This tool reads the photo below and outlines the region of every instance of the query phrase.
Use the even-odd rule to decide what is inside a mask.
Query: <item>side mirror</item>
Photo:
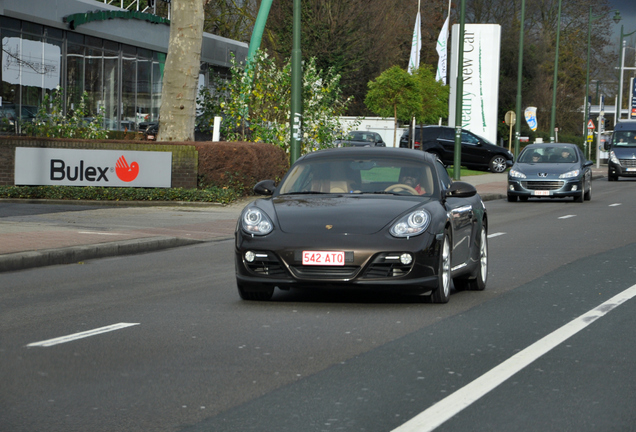
[[[606,141],[605,141],[602,147],[604,151],[609,151],[611,147],[611,146],[610,142]]]
[[[450,187],[444,191],[444,198],[466,198],[471,197],[477,194],[477,190],[474,186],[470,184],[465,182],[458,181],[452,183]]]
[[[269,196],[273,194],[276,188],[275,182],[272,180],[264,180],[259,182],[254,186],[253,190],[256,194]]]
[[[587,167],[594,165],[594,162],[589,160],[587,160],[584,164],[584,165],[582,166]]]
[[[512,167],[514,165],[514,161],[512,160],[506,160],[506,166],[508,167]]]

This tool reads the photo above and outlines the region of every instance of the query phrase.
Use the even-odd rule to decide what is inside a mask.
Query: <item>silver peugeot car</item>
[[[594,163],[586,159],[582,151],[575,144],[563,143],[541,143],[526,146],[508,173],[508,184],[507,197],[509,202],[514,202],[518,199],[525,201],[529,198],[556,198],[573,197],[575,201],[580,202],[591,199],[592,185],[592,174],[591,167]]]

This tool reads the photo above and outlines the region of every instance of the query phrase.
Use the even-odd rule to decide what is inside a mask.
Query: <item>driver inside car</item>
[[[400,175],[399,183],[409,186],[414,189],[420,196],[426,193],[425,189],[421,185],[421,174],[417,168],[402,168]]]

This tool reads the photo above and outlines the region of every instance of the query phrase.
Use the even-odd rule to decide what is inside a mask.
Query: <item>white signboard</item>
[[[463,64],[463,91],[461,111],[461,119],[462,127],[495,143],[497,136],[497,121],[501,26],[494,24],[465,24]],[[450,91],[449,106],[449,126],[455,126],[455,114],[458,53],[459,47],[459,25],[453,25],[452,34],[452,47],[451,68],[449,76]]]
[[[15,185],[51,185],[117,187],[171,187],[172,152],[157,152],[110,150],[84,150],[49,148],[27,148],[17,147],[15,158]]]

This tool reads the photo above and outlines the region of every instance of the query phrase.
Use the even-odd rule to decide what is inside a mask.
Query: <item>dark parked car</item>
[[[461,164],[468,168],[482,170],[489,170],[495,173],[500,173],[505,171],[508,165],[508,161],[512,162],[514,158],[512,154],[504,148],[493,144],[487,140],[467,130],[462,130]],[[417,126],[415,130],[415,147],[438,156],[445,165],[454,165],[455,128],[447,126]],[[400,147],[409,147],[409,130],[407,129],[400,140]]]
[[[341,140],[337,140],[338,147],[369,147],[374,146],[381,147],[385,147],[386,145],[379,133],[366,131],[353,131],[349,132],[345,138]]]
[[[194,135],[195,141],[211,141],[213,133],[213,122],[210,122],[202,116],[198,115],[195,120],[195,124]],[[145,122],[139,124],[140,130],[143,130],[145,139],[150,140],[156,140],[159,129],[159,122]]]
[[[430,154],[416,150],[369,147],[331,149],[309,153],[296,161],[277,187],[273,180],[260,181],[254,188],[255,193],[268,196],[247,205],[240,216],[235,234],[236,281],[241,298],[247,300],[270,300],[276,287],[280,289],[303,288],[358,289],[421,294],[431,293],[431,301],[444,304],[449,300],[451,279],[457,289],[483,290],[486,285],[488,264],[487,243],[487,215],[483,202],[472,185],[461,182],[452,182],[442,164]]]
[[[608,168],[608,181],[616,181],[620,177],[636,177],[636,121],[620,121],[615,126],[610,143],[605,143],[605,150],[609,151]]]
[[[518,160],[511,168],[508,174],[508,188],[507,195],[508,201],[514,202],[518,198],[525,202],[529,198],[554,198],[573,197],[575,201],[580,202],[591,199],[592,187],[592,176],[591,167],[594,163],[586,159],[582,151],[575,144],[561,143],[533,144],[526,146],[519,156]]]

